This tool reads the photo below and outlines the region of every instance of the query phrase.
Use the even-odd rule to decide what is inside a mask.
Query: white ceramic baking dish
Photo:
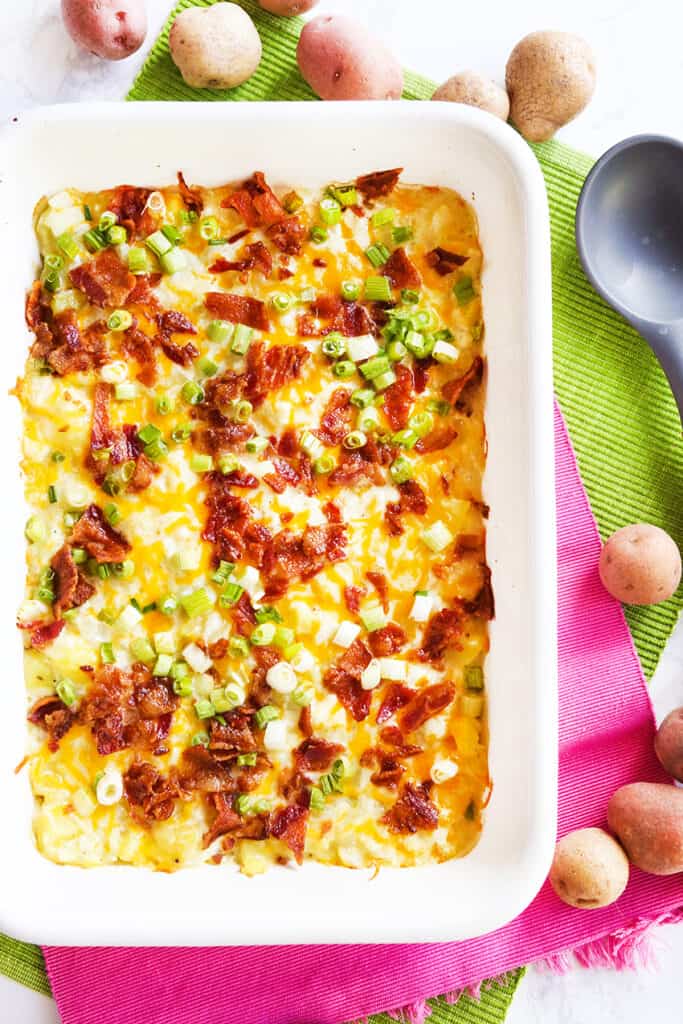
[[[0,590],[0,633],[5,665],[0,693],[0,788],[4,821],[0,858],[0,929],[20,938],[51,944],[252,944],[305,942],[419,942],[463,939],[496,929],[521,912],[536,894],[548,870],[555,838],[557,741],[556,604],[549,232],[544,184],[532,152],[508,126],[477,110],[447,103],[245,104],[62,105],[15,117],[3,132],[0,165],[0,217],[3,336],[0,463],[5,497],[0,549],[3,578]],[[188,180],[210,185],[241,178],[261,168],[273,184],[317,185],[396,165],[404,167],[403,181],[454,187],[475,204],[485,257],[484,302],[489,373],[487,415],[489,453],[484,492],[491,507],[487,545],[497,605],[487,673],[490,702],[490,768],[494,786],[481,841],[468,857],[425,868],[369,872],[307,864],[301,869],[275,869],[252,880],[214,865],[168,875],[130,867],[85,869],[55,866],[36,852],[31,831],[32,802],[26,772],[13,772],[24,755],[26,709],[15,611],[22,597],[24,507],[18,465],[20,419],[17,402],[6,395],[22,368],[30,338],[23,319],[24,294],[36,274],[37,251],[31,228],[32,209],[39,196],[70,186],[95,190],[124,182],[155,185],[173,182],[180,167]]]

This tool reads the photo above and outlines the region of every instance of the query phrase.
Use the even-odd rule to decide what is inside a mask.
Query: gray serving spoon
[[[634,327],[650,346],[666,374],[683,422],[683,143],[663,136],[639,135],[624,140],[606,152],[593,167],[583,186],[576,213],[576,242],[584,271],[597,292]]]

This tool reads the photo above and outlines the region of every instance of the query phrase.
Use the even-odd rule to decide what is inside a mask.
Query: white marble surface
[[[514,43],[527,32],[539,28],[558,28],[583,33],[598,51],[599,85],[591,107],[559,136],[574,146],[596,155],[621,138],[640,131],[660,132],[683,137],[683,106],[680,95],[683,80],[682,9],[678,0],[578,0],[560,5],[556,0],[519,0],[515,3],[461,5],[448,0],[345,0],[331,3],[321,2],[318,11],[347,11],[373,26],[383,25],[385,40],[406,64],[438,80],[469,66],[502,80],[506,57]],[[118,64],[108,64],[80,51],[64,34],[59,15],[59,0],[4,0],[0,5],[0,38],[3,42],[0,69],[0,118],[34,105],[100,99],[121,100],[172,4],[169,0],[148,0],[149,28],[147,43],[138,54]],[[683,927],[658,929],[659,970],[623,974],[575,969],[560,977],[532,968],[521,985],[507,1020],[513,1024],[639,1024],[645,1016],[661,1022],[680,1019],[682,987],[680,965],[683,958]],[[55,1024],[59,1019],[53,1004],[0,976],[0,1019],[16,1024]],[[653,684],[653,694],[659,715],[683,702],[683,622],[667,647]]]

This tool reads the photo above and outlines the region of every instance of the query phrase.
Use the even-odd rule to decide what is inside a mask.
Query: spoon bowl
[[[584,271],[598,293],[637,330],[652,348],[667,376],[683,419],[683,142],[661,136],[639,135],[625,140],[607,151],[594,166],[586,180],[577,206],[576,237],[578,251]]]

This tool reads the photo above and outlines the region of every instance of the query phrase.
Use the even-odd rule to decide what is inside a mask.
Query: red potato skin
[[[302,76],[315,93],[323,100],[385,100],[400,99],[403,87],[403,72],[395,57],[374,37],[370,35],[364,26],[347,17],[339,15],[321,15],[308,22],[301,34],[297,49],[297,60]]]
[[[104,59],[115,61],[124,59],[138,50],[144,41],[147,31],[147,20],[144,0],[61,0],[62,17],[67,32],[74,41],[85,49]]]
[[[656,875],[669,875],[683,872],[683,791],[671,785],[652,783],[632,783],[622,787],[613,794],[608,805],[607,818],[610,830],[618,837],[631,863],[648,873]]]
[[[654,745],[656,754],[664,769],[679,782],[683,782],[683,706],[670,712],[662,722],[655,737]]]
[[[307,12],[317,5],[320,0],[257,0],[261,8],[277,16],[290,17],[302,14]]]

